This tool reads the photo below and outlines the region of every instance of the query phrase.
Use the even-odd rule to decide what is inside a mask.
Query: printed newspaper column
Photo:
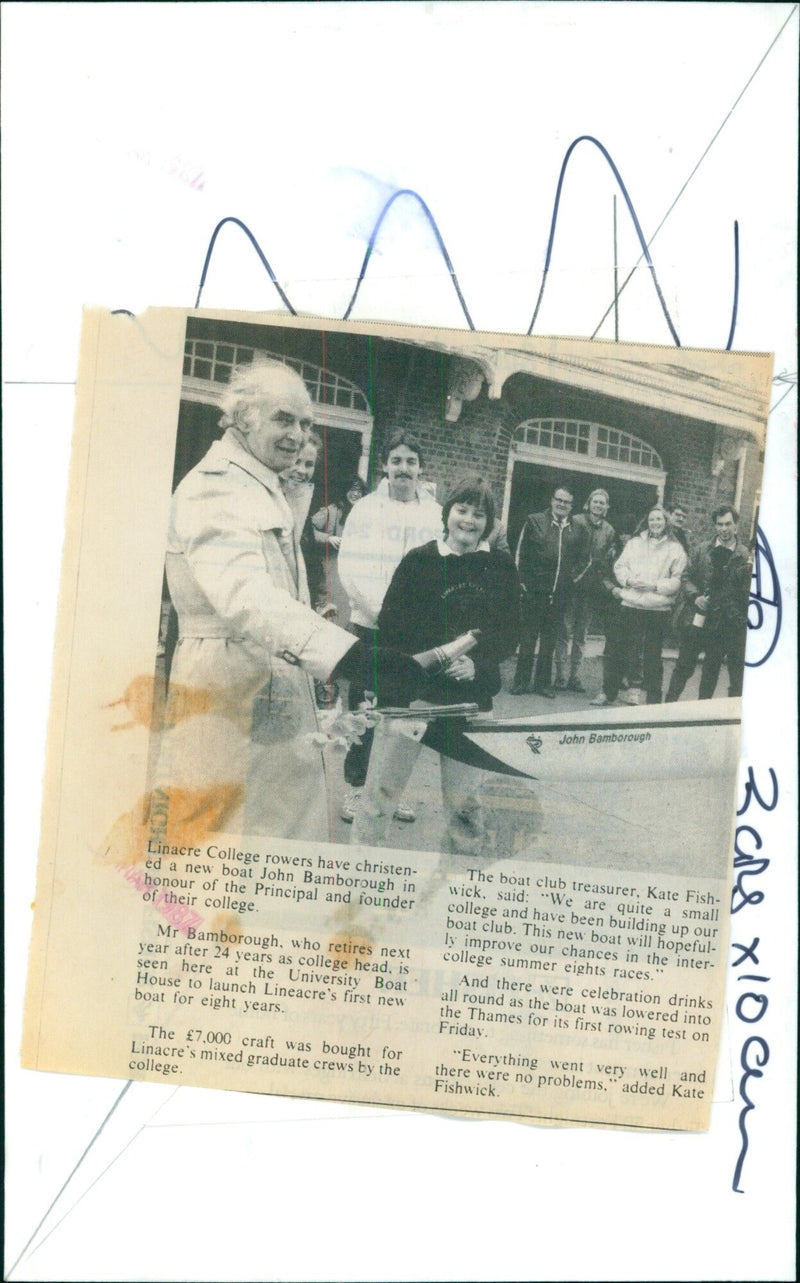
[[[134,318],[87,312],[82,350],[23,1059],[27,1067],[532,1120],[686,1129],[707,1127],[722,1008],[743,644],[771,372],[770,357],[334,323],[171,310]],[[371,475],[359,522],[361,555],[384,595],[402,565],[410,611],[425,624],[436,696],[415,705],[404,753],[377,754],[368,795],[387,807],[371,847],[343,820],[345,748],[365,731],[366,715],[343,707],[347,684],[338,668],[354,637],[312,607],[313,488],[289,477],[314,421],[324,432],[324,475],[335,490],[398,432],[405,434],[397,494]],[[610,533],[580,662],[585,687],[511,692],[516,613],[498,623],[486,606],[498,582],[516,589],[511,557],[476,540],[494,507],[513,548],[532,508],[542,545],[530,560],[526,626],[564,631],[572,618],[548,577],[550,543],[584,580],[591,566],[568,561],[592,545],[576,514],[601,492]],[[468,361],[478,395],[441,433],[442,375]],[[469,500],[457,504],[455,548],[440,538],[438,507],[470,459]],[[403,689],[385,699],[382,637],[360,626],[378,705],[402,702]],[[681,496],[692,528],[679,544],[656,499]],[[699,597],[705,603],[704,654],[682,630]],[[449,669],[447,646],[470,632],[477,645]],[[621,570],[628,511],[645,519]],[[722,448],[739,461],[735,478],[713,468]],[[396,818],[399,802],[415,811],[414,824]],[[404,393],[414,386],[414,435]]]

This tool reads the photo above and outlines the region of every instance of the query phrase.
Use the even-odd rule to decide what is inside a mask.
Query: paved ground
[[[725,835],[731,822],[731,800],[724,789],[709,792],[708,780],[680,781],[671,787],[660,787],[652,781],[623,782],[591,781],[579,786],[567,784],[547,785],[492,774],[485,776],[481,790],[489,826],[487,860],[510,858],[624,868],[651,868],[678,874],[712,875],[721,871],[727,853]],[[437,755],[424,748],[404,796],[418,811],[415,824],[392,823],[389,841],[396,849],[438,852],[440,844],[442,813]],[[554,701],[532,694],[514,698],[508,691],[513,676],[514,660],[503,666],[503,690],[495,699],[496,717],[530,717],[585,710],[601,685],[601,663],[596,642],[584,663],[585,694],[559,693]],[[349,843],[351,829],[337,814],[346,790],[342,777],[333,780],[333,841]],[[442,857],[439,865],[455,870],[471,862],[460,857]],[[699,667],[682,698],[698,699]],[[666,652],[664,685],[665,690],[674,664],[674,653]],[[724,669],[717,693],[727,694]]]

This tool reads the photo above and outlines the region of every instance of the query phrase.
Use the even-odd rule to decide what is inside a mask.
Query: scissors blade
[[[454,720],[432,719],[421,739],[422,744],[446,756],[476,768],[519,778],[535,779],[536,776],[509,765],[468,738],[464,732],[468,724],[461,725]]]

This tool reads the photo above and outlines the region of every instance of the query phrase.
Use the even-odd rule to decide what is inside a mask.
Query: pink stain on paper
[[[143,899],[160,913],[175,929],[188,936],[189,930],[196,927],[203,922],[202,916],[171,892],[162,888],[154,888],[148,882],[144,871],[134,866],[119,863],[115,866],[122,874],[126,881],[134,886],[141,894]]]

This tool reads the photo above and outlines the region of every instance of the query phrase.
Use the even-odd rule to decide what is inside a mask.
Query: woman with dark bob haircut
[[[386,594],[378,621],[379,645],[392,645],[411,655],[440,646],[473,629],[480,633],[476,647],[427,679],[425,702],[434,704],[475,703],[487,713],[501,685],[499,662],[513,653],[517,643],[519,586],[516,570],[508,553],[490,550],[486,537],[494,524],[495,506],[489,486],[481,476],[469,476],[456,483],[443,504],[443,536],[409,552],[399,563]],[[397,732],[398,726],[384,720],[377,729],[367,779],[356,813],[351,841],[358,844],[381,845],[388,841],[391,818],[420,752],[420,741]],[[476,769],[444,756],[440,757],[445,823],[443,850],[469,854],[481,853],[484,820],[477,792],[482,776]]]

